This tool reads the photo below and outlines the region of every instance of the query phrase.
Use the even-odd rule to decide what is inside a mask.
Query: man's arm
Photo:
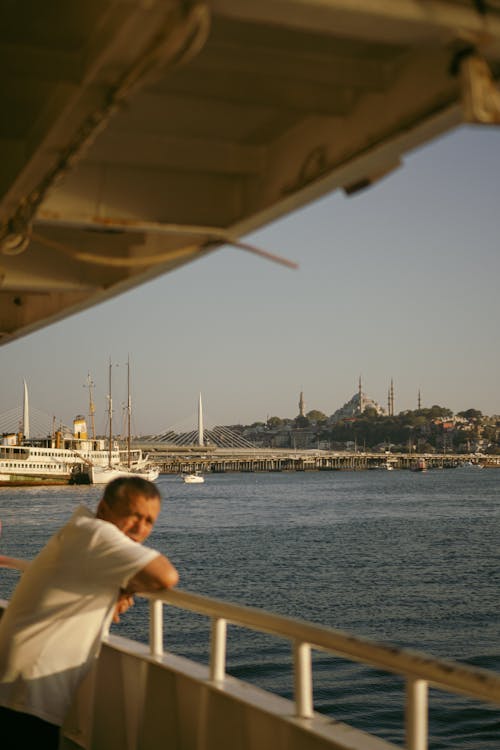
[[[172,588],[178,583],[179,577],[177,570],[165,556],[160,554],[156,557],[129,580],[123,593],[129,594],[133,594],[137,592],[153,592],[168,588]]]

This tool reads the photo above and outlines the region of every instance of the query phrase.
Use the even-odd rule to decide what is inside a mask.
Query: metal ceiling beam
[[[256,22],[273,23],[292,28],[308,29],[312,31],[321,32],[328,28],[334,30],[336,35],[362,39],[411,44],[421,43],[433,36],[437,40],[454,37],[462,37],[479,42],[490,37],[500,39],[500,10],[490,8],[486,14],[480,14],[472,1],[468,3],[459,3],[452,0],[426,0],[422,3],[415,0],[376,0],[277,0],[213,0],[214,12],[229,18]]]

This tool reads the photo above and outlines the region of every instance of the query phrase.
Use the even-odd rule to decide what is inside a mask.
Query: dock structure
[[[308,471],[341,471],[402,469],[411,470],[456,468],[461,465],[500,467],[500,456],[479,456],[475,454],[381,453],[345,451],[298,451],[267,449],[223,449],[195,446],[181,450],[176,446],[169,450],[164,446],[159,447],[152,444],[140,443],[136,446],[149,451],[151,459],[158,465],[161,473],[170,474],[191,473],[197,471],[205,473]]]

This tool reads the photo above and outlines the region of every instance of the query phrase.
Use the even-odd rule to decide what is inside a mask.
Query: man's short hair
[[[113,480],[106,485],[102,500],[111,508],[118,504],[140,495],[149,500],[156,499],[160,501],[161,497],[158,487],[152,482],[137,476],[123,477],[119,477]]]

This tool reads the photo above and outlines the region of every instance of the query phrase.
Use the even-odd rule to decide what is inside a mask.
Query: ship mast
[[[112,364],[110,358],[109,363],[109,374],[108,397],[108,403],[109,425],[109,447],[108,451],[109,457],[109,467],[113,466],[112,465],[112,391],[111,389],[112,385],[111,380]]]
[[[95,439],[95,406],[93,398],[93,389],[95,385],[89,372],[87,378],[87,384],[83,387],[87,387],[89,391],[89,415],[91,427],[91,436],[94,441]]]
[[[128,355],[127,364],[127,458],[128,466],[130,469],[131,463],[131,403],[130,380],[130,359]]]

